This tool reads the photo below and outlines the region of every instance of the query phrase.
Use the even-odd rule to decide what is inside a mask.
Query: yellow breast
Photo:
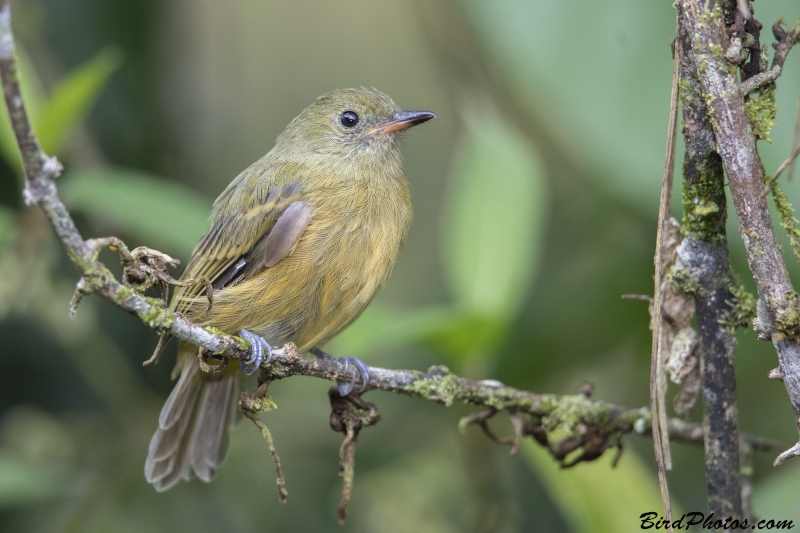
[[[204,321],[230,333],[244,328],[261,335],[270,343],[277,345],[292,341],[304,350],[321,345],[357,318],[389,276],[399,254],[411,221],[411,208],[407,181],[403,178],[374,184],[369,180],[342,182],[308,191],[306,201],[314,208],[312,219],[300,240],[290,254],[273,267],[239,284],[216,293],[212,312]]]

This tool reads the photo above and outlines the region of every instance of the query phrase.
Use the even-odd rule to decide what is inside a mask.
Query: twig
[[[355,452],[358,436],[361,429],[375,424],[380,420],[380,416],[375,405],[364,401],[358,396],[353,394],[344,397],[340,395],[337,388],[333,387],[328,391],[332,410],[330,420],[332,430],[346,434],[339,452],[340,475],[343,479],[343,486],[338,511],[340,524],[344,524],[346,517],[346,508],[352,494],[355,470]]]
[[[243,413],[248,418],[259,428],[267,444],[269,451],[274,463],[276,471],[276,478],[279,496],[279,500],[282,505],[286,505],[288,496],[288,492],[285,486],[285,477],[282,468],[280,458],[275,447],[273,439],[270,431],[264,422],[260,420],[256,414],[252,412],[244,410]]]
[[[652,424],[654,448],[660,488],[666,519],[669,524],[669,531],[672,531],[672,514],[665,469],[672,468],[669,444],[669,435],[666,427],[667,419],[665,402],[666,382],[663,368],[662,339],[662,303],[661,286],[663,282],[664,236],[670,211],[674,166],[678,95],[679,49],[680,43],[676,39],[673,50],[674,61],[667,142],[659,206],[655,259],[655,284],[653,302],[652,329],[653,333],[652,340],[650,383],[650,408],[657,422]]]
[[[743,96],[748,87],[741,88],[727,62],[714,51],[724,49],[727,37],[718,2],[706,2],[702,0],[682,0],[682,21],[693,36],[692,46],[695,68],[712,121],[719,153],[729,181],[732,196],[747,254],[749,265],[756,282],[759,296],[757,326],[760,335],[771,339],[777,351],[786,389],[794,411],[796,423],[800,426],[800,337],[795,333],[798,303],[775,235],[766,200],[762,195],[764,183],[764,170],[756,148],[755,140],[747,115]],[[777,50],[785,58],[788,42],[783,39]]]
[[[268,393],[269,380],[265,380],[260,376],[258,389],[254,391],[246,391],[241,393],[241,398],[239,404],[241,412],[257,426],[261,433],[266,443],[274,464],[276,472],[276,482],[279,496],[279,500],[282,505],[286,505],[288,496],[288,492],[286,488],[285,478],[280,458],[274,443],[271,432],[266,425],[259,417],[259,413],[269,411],[277,408]]]
[[[741,94],[746,95],[763,87],[775,81],[781,75],[784,63],[791,48],[800,41],[800,24],[798,24],[791,30],[787,32],[781,26],[781,21],[774,23],[772,28],[774,36],[778,41],[774,46],[776,50],[773,59],[771,68],[766,72],[761,73],[751,77],[741,84]]]
[[[766,197],[772,189],[777,180],[780,176],[782,172],[788,168],[790,169],[789,180],[791,182],[791,169],[795,160],[800,154],[800,147],[797,147],[787,159],[783,161],[776,170],[774,176],[767,181],[763,191],[762,196]],[[798,119],[800,119],[800,111],[798,114]],[[800,120],[798,120],[798,124],[800,124]]]
[[[514,437],[498,437],[488,425],[488,420],[494,417],[499,412],[494,408],[483,411],[479,411],[463,417],[459,422],[459,430],[465,431],[467,427],[474,425],[478,425],[486,436],[495,443],[497,444],[510,446],[510,455],[515,455],[524,434],[524,422],[521,416],[514,412],[509,412],[509,418],[512,424],[514,431]]]
[[[788,165],[789,171],[787,177],[787,181],[791,182],[793,178],[794,168],[794,160],[800,152],[800,92],[798,92],[796,107],[796,113],[793,137],[792,142],[792,156],[790,156],[791,161]],[[777,170],[775,174],[778,174]]]
[[[640,294],[624,294],[620,297],[625,300],[636,301],[642,301],[652,303],[654,299],[648,295]]]

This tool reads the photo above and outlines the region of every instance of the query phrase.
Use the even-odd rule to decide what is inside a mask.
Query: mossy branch
[[[795,422],[800,428],[800,336],[796,335],[795,322],[799,325],[795,293],[777,240],[764,193],[765,172],[756,147],[756,136],[765,137],[773,110],[770,103],[771,88],[762,91],[761,102],[747,106],[746,99],[750,93],[775,81],[791,48],[800,38],[800,25],[787,32],[777,22],[772,29],[778,41],[772,67],[768,71],[758,48],[751,48],[751,61],[742,68],[744,80],[741,85],[737,79],[738,53],[734,62],[717,51],[729,47],[730,39],[721,1],[687,0],[680,3],[680,23],[684,26],[689,38],[692,69],[699,82],[700,94],[705,104],[716,142],[716,147],[730,185],[730,189],[750,267],[756,282],[759,297],[755,325],[760,337],[771,340],[776,349],[784,382],[795,416]],[[756,33],[760,27],[755,20],[749,21]],[[800,454],[799,445],[789,450],[790,454]],[[755,131],[751,123],[757,122]]]
[[[681,73],[681,78],[687,98],[683,106],[683,131],[685,150],[683,169],[683,196],[684,216],[682,230],[685,238],[676,251],[681,268],[676,272],[684,272],[683,285],[693,287],[697,328],[700,388],[702,392],[705,445],[707,500],[710,512],[743,520],[738,430],[735,365],[735,327],[743,322],[747,325],[747,294],[735,281],[731,271],[726,231],[727,201],[725,193],[723,163],[717,152],[712,118],[694,64],[693,36],[681,19],[682,6],[678,6]],[[723,56],[721,44],[709,44],[710,53],[718,59]],[[710,16],[718,16],[720,11],[714,10]]]
[[[774,44],[775,52],[771,68],[767,71],[756,75],[748,79],[742,83],[741,88],[742,94],[748,94],[774,82],[781,74],[787,56],[792,47],[800,41],[800,21],[789,31],[784,30],[781,25],[781,21],[777,21],[772,28],[773,34],[778,42]]]

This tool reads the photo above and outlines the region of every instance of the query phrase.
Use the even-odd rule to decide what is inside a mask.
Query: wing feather
[[[220,196],[215,203],[211,226],[195,248],[181,279],[186,280],[204,276],[217,288],[240,280],[244,269],[240,262],[245,259],[248,276],[258,270],[251,262],[256,262],[262,267],[272,266],[288,253],[299,238],[310,220],[311,209],[302,200],[302,186],[298,183],[300,170],[294,165],[284,165],[277,168],[248,170],[242,173]],[[205,288],[204,283],[183,287],[176,287],[170,306],[176,311],[185,313],[192,305],[195,298],[202,295]],[[279,219],[278,232],[283,238],[269,238]],[[265,253],[271,250],[274,261]],[[280,258],[276,256],[275,251],[284,253]],[[282,213],[288,213],[290,217],[282,217]]]

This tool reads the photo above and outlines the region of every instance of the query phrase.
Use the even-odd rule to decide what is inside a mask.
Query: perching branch
[[[776,348],[785,385],[795,414],[796,422],[800,425],[800,304],[794,291],[775,235],[766,200],[762,193],[765,181],[765,172],[757,151],[755,138],[745,106],[745,97],[752,88],[746,83],[740,86],[735,75],[735,71],[722,53],[729,45],[721,1],[686,0],[680,2],[682,23],[691,37],[691,49],[687,51],[692,59],[693,71],[699,80],[702,93],[714,131],[718,152],[727,175],[742,237],[745,244],[749,264],[757,285],[759,297],[758,303],[757,330],[762,338],[771,340]],[[796,41],[794,37],[781,39],[773,68],[777,74],[788,50]],[[790,456],[800,454],[800,443],[776,458],[776,464]]]

